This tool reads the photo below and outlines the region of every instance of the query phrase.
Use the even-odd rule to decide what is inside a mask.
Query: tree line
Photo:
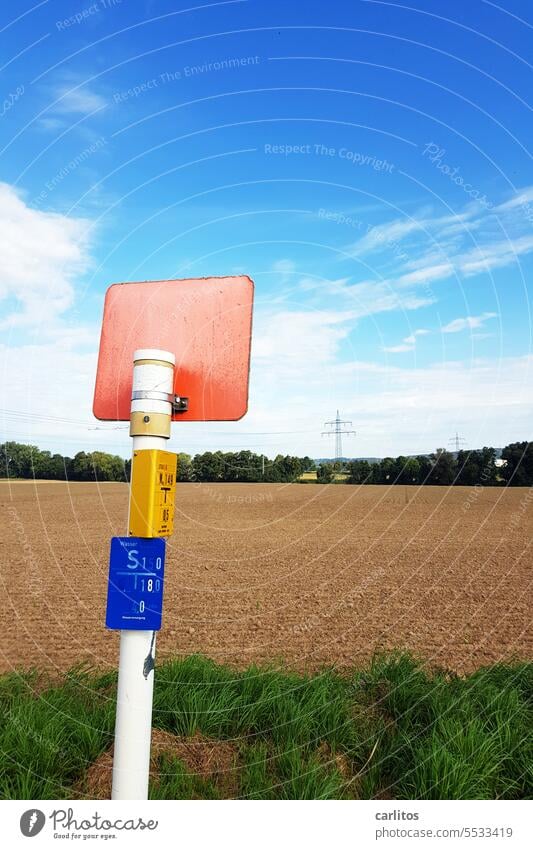
[[[131,461],[102,451],[86,452],[78,452],[74,458],[40,449],[36,446],[14,442],[6,442],[0,445],[0,477],[34,479],[86,481],[128,481]]]
[[[501,452],[502,465],[496,465],[497,451],[492,447],[454,453],[440,448],[430,455],[387,457],[379,461],[353,460],[342,464],[331,462],[316,462],[308,456],[277,455],[274,460],[247,450],[235,452],[204,452],[193,457],[184,453],[178,454],[178,480],[193,482],[298,482],[305,472],[315,472],[318,483],[330,483],[342,477],[344,483],[359,485],[363,484],[444,485],[504,485],[533,486],[533,443],[518,442],[507,445]],[[12,442],[0,443],[0,477],[82,481],[129,481],[132,461],[100,451],[79,452],[72,458],[40,449],[36,446]]]
[[[518,442],[507,445],[501,452],[502,463],[497,465],[497,451],[491,447],[484,447],[478,450],[463,450],[453,453],[441,448],[429,455],[421,455],[414,457],[400,456],[396,458],[387,457],[377,462],[355,460],[347,462],[342,470],[346,476],[345,483],[353,484],[446,485],[485,486],[504,485],[527,486],[533,485],[533,443],[525,442]],[[333,481],[338,473],[335,463],[321,465],[318,470],[317,479],[323,482]]]
[[[0,443],[0,477],[82,481],[129,481],[132,461],[100,451],[79,452],[72,458],[42,450],[35,446],[13,442]],[[193,457],[184,453],[178,454],[178,480],[194,482],[295,482],[305,471],[314,470],[315,464],[311,458],[280,455],[273,459],[245,450],[237,452],[204,452]]]
[[[296,482],[304,472],[315,470],[315,462],[308,456],[300,457],[288,455],[277,455],[274,460],[247,450],[236,452],[206,452],[190,457],[186,455],[179,455],[178,468],[178,479],[202,482]]]

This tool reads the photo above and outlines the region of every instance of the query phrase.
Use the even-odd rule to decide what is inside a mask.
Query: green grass
[[[230,741],[236,753],[231,777],[232,796],[260,799],[296,799],[383,798],[412,799],[532,798],[533,783],[533,663],[496,664],[463,679],[440,670],[430,672],[407,654],[378,656],[367,668],[344,676],[329,670],[307,676],[256,665],[240,672],[196,655],[166,663],[156,669],[153,726],[185,738],[199,734],[214,741]],[[33,672],[0,676],[0,799],[68,798],[90,764],[112,744],[116,677],[77,667],[62,680],[51,684]],[[151,784],[151,798],[220,798],[228,795],[228,782],[224,786],[214,777],[194,774],[171,752],[158,756],[159,779]]]

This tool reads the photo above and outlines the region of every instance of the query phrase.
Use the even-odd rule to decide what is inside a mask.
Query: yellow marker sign
[[[174,504],[177,467],[177,454],[156,449],[135,450],[133,454],[131,477],[129,530],[130,535],[148,538],[170,536],[173,532]]]

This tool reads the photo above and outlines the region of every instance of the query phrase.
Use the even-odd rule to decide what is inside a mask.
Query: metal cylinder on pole
[[[112,800],[147,799],[148,791],[156,632],[139,630],[120,630],[120,651],[112,787]],[[167,351],[156,349],[141,349],[134,352],[130,432],[133,439],[133,452],[145,449],[164,449],[171,430],[175,356]]]

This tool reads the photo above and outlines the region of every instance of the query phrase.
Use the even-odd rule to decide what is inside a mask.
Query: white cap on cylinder
[[[137,349],[133,355],[134,362],[142,359],[159,360],[175,365],[175,356],[173,353],[159,349]]]

